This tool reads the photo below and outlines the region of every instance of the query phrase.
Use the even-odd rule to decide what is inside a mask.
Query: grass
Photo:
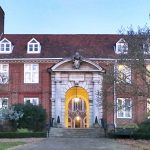
[[[138,148],[140,150],[150,150],[150,144],[147,145],[143,144],[139,144],[141,143],[137,144],[133,145],[133,146]]]
[[[138,150],[150,150],[150,140],[140,140],[126,139],[118,139],[117,141],[121,143],[129,145],[133,147],[138,148]]]
[[[17,142],[0,142],[0,150],[7,150],[8,148],[15,147],[16,146],[25,144],[25,142],[15,141]]]

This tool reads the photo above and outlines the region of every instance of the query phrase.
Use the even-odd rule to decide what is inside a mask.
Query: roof
[[[4,16],[5,14],[1,6],[0,7],[0,11]]]
[[[14,46],[13,51],[11,54],[0,54],[0,59],[5,58],[66,58],[71,56],[75,54],[76,50],[77,51],[84,57],[89,58],[114,58],[115,54],[114,49],[114,47],[116,43],[121,37],[121,35],[117,35],[107,34],[109,35],[101,34],[63,34],[58,35],[52,34],[4,34],[1,39],[6,38],[10,41],[11,41]],[[27,43],[33,38],[35,38],[41,45],[41,53],[39,54],[27,54]]]

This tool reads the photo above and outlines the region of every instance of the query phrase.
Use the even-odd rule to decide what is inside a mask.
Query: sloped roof
[[[77,51],[84,57],[89,58],[114,58],[115,54],[114,49],[114,47],[116,43],[121,37],[121,35],[117,35],[89,34],[67,34],[61,35],[63,34],[58,35],[50,34],[4,34],[1,39],[6,38],[10,41],[11,41],[14,46],[13,51],[11,54],[0,54],[0,58],[51,58],[66,58],[71,56],[75,54],[76,50]],[[41,45],[41,53],[39,54],[27,54],[27,43],[33,38],[35,38]]]
[[[0,7],[0,11],[4,16],[5,14],[1,6]]]

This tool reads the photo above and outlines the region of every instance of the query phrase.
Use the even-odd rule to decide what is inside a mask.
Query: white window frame
[[[37,105],[38,107],[39,103],[39,98],[37,97],[25,97],[24,100],[24,104],[26,104],[28,102],[34,105]]]
[[[4,97],[0,97],[0,109],[4,108],[8,108],[8,98]],[[7,105],[3,105],[3,101],[7,101]]]
[[[5,38],[4,39],[0,41],[0,53],[3,54],[8,54],[12,53],[13,47],[10,41]]]
[[[24,83],[39,83],[39,64],[24,64]],[[34,71],[34,67],[36,67],[35,69]]]
[[[41,52],[41,46],[39,42],[34,38],[33,38],[28,42],[27,47],[27,53],[30,54],[37,54]]]
[[[121,64],[117,64],[117,82],[122,82],[131,83],[131,67],[130,67],[126,65]]]
[[[128,52],[128,44],[122,37],[116,44],[116,46],[115,53],[118,54],[127,54]]]
[[[146,81],[149,85],[150,83],[150,64],[147,64],[146,67]]]
[[[147,108],[146,106],[147,110],[147,118],[150,119],[150,98],[147,98]]]
[[[132,117],[132,102],[131,98],[117,98],[117,118],[124,118],[131,119]],[[130,106],[128,107],[131,107],[127,109],[131,109],[129,111],[125,110],[128,108],[125,106],[125,103],[127,100],[130,101]],[[120,102],[121,100],[122,104],[120,107],[121,107],[123,108],[119,108],[119,100]],[[122,113],[122,116],[120,116],[120,113]],[[129,114],[129,116],[126,115]]]
[[[7,84],[9,79],[9,64],[0,64],[0,84]]]
[[[148,38],[145,42],[144,44],[143,42],[143,46],[144,54],[149,55],[150,55],[150,39]]]

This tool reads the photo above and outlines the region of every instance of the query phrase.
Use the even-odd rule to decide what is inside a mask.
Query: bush
[[[120,126],[119,127],[119,128],[128,129],[128,128],[131,129],[138,129],[139,128],[137,124],[133,123],[129,124],[127,124]]]
[[[0,138],[26,138],[37,137],[38,138],[43,137],[47,137],[47,136],[46,132],[30,132],[26,133],[12,132],[0,132]]]
[[[109,133],[109,137],[118,138],[132,138],[134,136],[135,130],[134,128],[116,128],[114,133]]]
[[[33,132],[25,128],[21,128],[16,130],[18,131],[17,132],[22,133],[26,133]]]
[[[134,124],[127,124],[120,126],[116,128],[114,133],[109,133],[109,136],[115,138],[130,138],[134,137],[135,132],[138,130],[138,125],[133,123]]]
[[[150,132],[150,119],[149,119],[145,121],[140,124],[139,125],[139,130],[138,128],[137,133],[145,133],[146,134]]]
[[[150,133],[137,133],[139,132],[135,133],[133,137],[135,138],[133,139],[142,139],[149,140],[150,138]]]
[[[41,131],[45,128],[46,120],[46,111],[40,106],[33,105],[29,103],[25,104],[16,104],[14,107],[14,109],[17,111],[21,111],[22,109],[23,113],[23,117],[19,119],[16,123],[17,123],[17,127],[20,128],[25,128],[32,131]]]
[[[150,139],[150,119],[149,119],[145,121],[140,124],[139,123],[139,128],[138,129],[134,134],[134,138],[137,139]]]

